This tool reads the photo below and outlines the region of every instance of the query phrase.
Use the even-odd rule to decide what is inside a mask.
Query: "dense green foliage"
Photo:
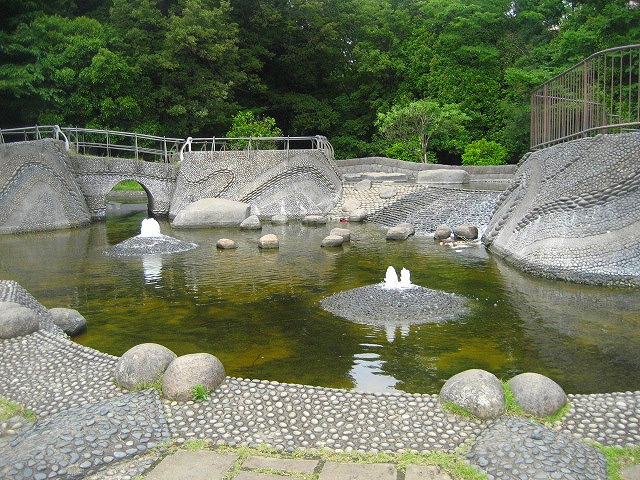
[[[507,149],[497,142],[493,141],[489,141],[484,138],[470,143],[465,147],[465,151],[462,155],[462,165],[500,165],[506,163],[507,153]]]
[[[420,159],[437,157],[440,162],[458,162],[466,145],[482,138],[505,145],[511,162],[516,160],[528,147],[529,95],[531,88],[600,49],[637,42],[640,37],[640,6],[636,0],[261,0],[5,0],[0,21],[0,127],[53,123],[130,130],[176,137],[223,135],[231,126],[234,114],[249,110],[275,118],[278,126],[288,135],[327,135],[340,157],[379,155],[392,150],[409,157],[417,141],[377,132],[377,117],[428,99],[441,106],[456,105],[465,117],[464,128],[420,140]]]

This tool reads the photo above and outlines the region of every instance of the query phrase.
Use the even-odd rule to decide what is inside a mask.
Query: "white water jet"
[[[410,272],[408,269],[404,268],[401,269],[400,277],[399,279],[394,266],[389,266],[386,272],[384,282],[384,288],[389,289],[400,289],[413,287],[410,278]]]
[[[159,223],[153,218],[146,218],[148,219],[143,219],[141,223],[141,227],[139,237],[158,237],[162,236]]]

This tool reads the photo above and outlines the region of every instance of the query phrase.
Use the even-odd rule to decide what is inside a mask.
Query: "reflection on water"
[[[143,204],[137,211],[130,206],[122,216],[109,215],[106,222],[77,230],[27,235],[0,236],[0,277],[17,281],[48,307],[60,306],[78,309],[88,320],[88,329],[77,342],[117,356],[140,342],[161,343],[179,354],[208,351],[219,357],[230,375],[365,390],[402,390],[412,392],[437,392],[448,377],[468,368],[484,368],[504,379],[527,370],[549,375],[571,392],[598,392],[640,389],[640,308],[638,291],[585,287],[536,279],[520,274],[487,254],[481,247],[457,252],[424,238],[412,238],[405,242],[386,242],[384,230],[372,225],[350,225],[353,240],[340,249],[322,249],[319,244],[333,226],[309,227],[299,225],[267,226],[260,233],[230,229],[173,231],[167,222],[160,222],[161,233],[201,245],[196,250],[172,255],[115,257],[102,254],[105,248],[138,234],[147,207]],[[452,322],[411,326],[402,330],[355,324],[324,312],[319,301],[340,291],[380,282],[389,264],[410,269],[413,284],[463,295],[469,299],[469,314]],[[259,236],[274,232],[280,239],[280,250],[264,252],[256,247]],[[221,237],[233,238],[239,245],[238,250],[216,250],[215,243]]]

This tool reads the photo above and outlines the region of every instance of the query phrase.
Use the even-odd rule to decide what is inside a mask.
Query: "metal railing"
[[[182,160],[185,151],[189,152],[196,151],[216,152],[223,151],[245,151],[248,155],[250,151],[260,150],[276,150],[285,151],[306,149],[317,150],[323,150],[329,159],[334,160],[334,151],[332,146],[326,137],[322,136],[308,136],[292,137],[288,136],[286,137],[220,137],[198,138],[188,137],[180,151],[180,156]]]
[[[568,70],[554,77],[534,90],[531,97],[531,149],[533,150],[570,140],[602,133],[619,133],[624,131],[640,129],[640,44],[636,44],[603,50],[592,55]]]
[[[167,163],[184,159],[184,151],[211,151],[240,150],[249,152],[261,149],[266,150],[293,150],[308,149],[324,151],[329,159],[334,160],[333,147],[325,136],[293,137],[253,137],[223,138],[219,137],[182,139],[147,135],[138,133],[70,127],[61,127],[54,125],[4,129],[0,129],[0,145],[10,141],[23,141],[49,138],[64,139],[67,150],[71,148],[76,152],[82,154],[161,162]]]

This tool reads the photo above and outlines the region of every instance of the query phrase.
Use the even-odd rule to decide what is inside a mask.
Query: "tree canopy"
[[[253,111],[261,118],[273,118],[285,135],[326,135],[333,143],[339,158],[397,153],[399,157],[419,147],[419,158],[458,164],[467,145],[482,139],[505,147],[510,161],[516,161],[528,149],[529,121],[529,95],[532,88],[598,50],[637,42],[640,37],[640,3],[633,0],[249,0],[5,0],[0,25],[0,128],[52,123],[136,131],[174,136],[221,136],[231,128],[238,112]],[[410,107],[431,105],[443,110],[454,108],[461,116],[449,126],[412,139],[391,128],[390,117]]]

